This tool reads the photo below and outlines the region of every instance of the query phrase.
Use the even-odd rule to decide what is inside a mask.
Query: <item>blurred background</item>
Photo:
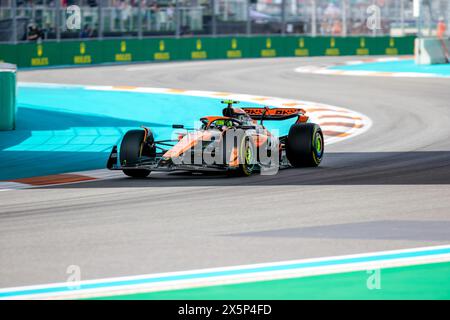
[[[450,0],[422,0],[422,14],[420,19],[413,17],[413,0],[0,0],[0,43],[87,38],[153,37],[162,36],[216,35],[261,34],[302,34],[315,36],[326,35],[340,36],[363,35],[387,35],[396,36],[416,34],[434,35],[438,22],[448,23],[450,16]],[[81,19],[80,29],[69,30],[66,25],[66,20],[70,15],[66,9],[73,4],[79,6]],[[379,10],[379,23],[377,30],[370,30],[367,26],[368,8],[375,4]]]

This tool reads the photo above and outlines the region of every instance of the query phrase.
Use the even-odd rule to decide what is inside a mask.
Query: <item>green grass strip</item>
[[[380,269],[378,282],[373,272],[362,271],[323,275],[277,280],[263,281],[247,283],[212,286],[188,289],[121,295],[95,299],[144,299],[148,300],[201,299],[446,299],[450,299],[450,262]],[[380,288],[376,288],[378,283]]]

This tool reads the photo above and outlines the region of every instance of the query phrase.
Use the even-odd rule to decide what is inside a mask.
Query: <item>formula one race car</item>
[[[143,127],[137,130],[130,130],[124,135],[119,149],[114,145],[107,163],[107,168],[113,170],[122,170],[125,175],[136,178],[142,178],[148,176],[151,171],[171,171],[175,170],[194,171],[224,171],[235,174],[248,176],[257,171],[276,173],[279,168],[292,167],[314,167],[319,165],[323,157],[324,149],[324,141],[322,132],[319,125],[310,122],[303,109],[297,108],[273,108],[263,107],[237,108],[233,106],[237,101],[221,101],[227,104],[222,116],[209,116],[201,118],[201,129],[188,129],[181,125],[171,126],[179,131],[175,139],[155,141],[154,137],[150,129]],[[298,118],[290,128],[288,135],[282,136],[277,136],[271,133],[263,124],[265,120],[284,120],[293,118]]]

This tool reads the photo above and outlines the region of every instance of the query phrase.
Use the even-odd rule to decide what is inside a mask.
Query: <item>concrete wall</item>
[[[441,64],[448,63],[447,56],[448,58],[448,50],[450,50],[450,40],[448,39],[443,40],[436,38],[416,38],[415,41],[415,60],[416,64],[428,65],[435,64]]]

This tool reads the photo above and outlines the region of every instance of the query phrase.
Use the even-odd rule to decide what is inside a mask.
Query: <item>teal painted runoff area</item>
[[[247,300],[251,299],[300,300],[315,300],[319,299],[332,300],[346,299],[363,300],[415,300],[419,299],[430,300],[450,300],[450,278],[448,274],[450,270],[450,262],[419,265],[398,267],[377,270],[378,274],[373,271],[361,271],[319,275],[306,277],[233,284],[209,286],[156,292],[145,292],[99,297],[95,299],[116,300],[200,300],[205,299],[218,300]]]
[[[409,73],[420,73],[436,75],[444,77],[450,77],[450,64],[422,65],[418,65],[414,63],[414,60],[391,61],[379,62],[365,63],[349,65],[344,65],[331,67],[331,69],[339,70],[358,71],[390,72]]]
[[[15,131],[0,132],[0,160],[3,165],[0,169],[0,180],[9,180],[21,178],[95,169],[104,168],[112,146],[118,143],[125,132],[144,125],[152,129],[156,139],[170,139],[173,133],[172,124],[183,124],[187,127],[198,126],[198,120],[205,115],[220,115],[223,107],[219,99],[170,94],[156,94],[120,91],[91,90],[80,86],[27,86],[19,86],[18,99],[17,127]],[[280,128],[281,133],[287,133],[290,122],[267,123],[269,128]],[[242,103],[243,106],[257,105],[250,103]]]

